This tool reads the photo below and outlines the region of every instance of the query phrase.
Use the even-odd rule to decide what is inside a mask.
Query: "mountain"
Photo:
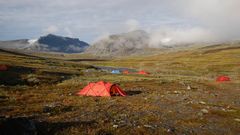
[[[4,41],[0,41],[0,48],[9,49],[25,49],[25,48],[30,46],[29,42],[28,44],[28,39],[20,39],[18,40]]]
[[[149,34],[146,32],[142,30],[137,30],[131,32],[113,35],[111,35],[108,37],[99,41],[98,41],[88,48],[86,49],[85,53],[88,53],[93,54],[99,56],[123,56],[135,54],[144,53],[148,47],[149,39]]]
[[[39,39],[30,39],[32,40],[24,39],[8,41],[0,41],[0,48],[9,49],[14,49],[28,51],[39,52],[54,52],[73,53],[79,53],[85,51],[85,50],[89,45],[89,44],[83,41],[81,41],[77,38],[64,37],[51,34],[48,34],[48,35],[40,37]]]

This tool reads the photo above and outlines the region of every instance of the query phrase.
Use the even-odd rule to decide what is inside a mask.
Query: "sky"
[[[228,41],[240,39],[240,0],[53,0],[0,0],[0,40],[23,39],[21,38],[33,39],[50,33],[59,35],[79,38],[81,40],[91,43],[96,41],[111,34],[121,33],[141,29],[150,33],[152,46],[155,46],[160,43],[168,45],[168,44],[202,42]]]

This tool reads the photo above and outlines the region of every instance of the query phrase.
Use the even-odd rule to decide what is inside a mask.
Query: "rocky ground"
[[[173,65],[160,60],[162,68],[158,71],[160,67],[152,68],[157,65],[156,60],[147,60],[140,64],[142,68],[149,71],[151,75],[138,75],[134,74],[126,75],[122,74],[114,75],[108,72],[92,66],[90,64],[101,66],[107,65],[111,66],[114,62],[116,67],[124,67],[139,70],[133,66],[137,66],[136,60],[111,61],[80,62],[76,61],[69,61],[57,59],[41,59],[1,52],[0,55],[1,64],[8,65],[8,70],[4,71],[0,71],[1,82],[0,91],[0,131],[1,134],[67,134],[95,134],[99,135],[116,134],[219,134],[236,134],[240,133],[240,104],[239,99],[240,95],[239,74],[239,68],[227,68],[223,71],[218,71],[218,69],[213,69],[214,66],[208,65],[209,70],[214,73],[210,74],[203,68],[202,72],[198,71],[198,68],[192,68],[193,65],[187,65],[191,72],[178,65],[184,64],[185,59]],[[76,92],[80,90],[90,82],[94,82],[100,80],[108,81],[114,83],[118,83],[128,96],[124,97],[92,97],[76,96]],[[228,82],[216,82],[215,77],[219,73],[228,73],[232,80]],[[233,67],[237,60],[232,60],[233,64],[228,59],[224,64],[228,64]],[[198,76],[205,73],[205,77]],[[172,68],[179,69],[173,72]]]

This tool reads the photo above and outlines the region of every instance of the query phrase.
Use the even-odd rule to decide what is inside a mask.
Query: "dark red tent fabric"
[[[108,97],[116,95],[125,96],[126,96],[126,94],[118,85],[107,82],[100,81],[95,83],[90,83],[77,93],[77,95],[94,96],[104,96]]]
[[[138,74],[146,75],[151,74],[145,71],[142,70],[137,73]]]
[[[230,81],[230,78],[227,76],[220,76],[218,77],[217,77],[216,81],[219,82]]]
[[[4,71],[8,70],[8,67],[5,65],[0,65],[0,71]]]
[[[127,70],[125,70],[124,69],[123,74],[129,74],[131,73]]]

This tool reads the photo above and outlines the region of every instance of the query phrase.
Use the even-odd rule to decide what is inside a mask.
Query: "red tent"
[[[4,71],[8,70],[8,67],[5,65],[0,65],[0,71]]]
[[[216,81],[218,82],[229,81],[230,81],[230,78],[227,76],[221,76],[217,77]]]
[[[90,83],[77,93],[77,95],[94,96],[106,96],[108,97],[116,95],[125,96],[126,96],[126,94],[118,85],[107,82],[100,81],[95,83]]]
[[[130,72],[128,70],[124,70],[123,73],[124,74],[129,74]]]
[[[143,70],[142,70],[137,73],[137,74],[148,75],[149,73]]]

